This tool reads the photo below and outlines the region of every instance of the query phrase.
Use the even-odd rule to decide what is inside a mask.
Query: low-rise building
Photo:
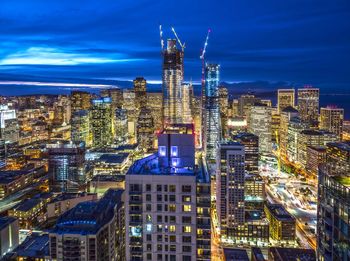
[[[30,199],[28,199],[21,202],[14,207],[8,211],[8,215],[17,218],[19,222],[19,227],[22,229],[33,229],[40,221],[44,221],[39,219],[39,216],[43,214],[44,206],[44,201],[40,199],[34,198]]]
[[[316,261],[316,257],[315,252],[313,249],[290,248],[276,247],[271,247],[269,250],[269,259],[267,260],[276,261],[298,261],[296,260],[305,261]]]
[[[16,218],[12,217],[1,217],[0,220],[0,259],[1,259],[8,253],[12,251],[18,246],[19,242],[19,230],[18,221]]]

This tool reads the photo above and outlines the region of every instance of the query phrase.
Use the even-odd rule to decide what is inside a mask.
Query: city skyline
[[[347,33],[350,23],[346,18],[350,12],[350,6],[345,0],[330,3],[326,2],[315,4],[302,1],[267,2],[262,5],[257,1],[250,3],[239,1],[225,1],[217,6],[208,1],[186,3],[182,2],[166,4],[147,1],[117,3],[106,1],[105,6],[91,1],[70,3],[66,1],[45,3],[41,1],[28,2],[24,1],[2,1],[0,10],[3,26],[0,30],[1,47],[0,56],[0,79],[4,81],[42,78],[63,80],[68,78],[79,79],[81,83],[91,80],[131,80],[141,75],[150,81],[160,81],[161,62],[158,24],[163,24],[165,38],[175,38],[170,28],[175,27],[182,41],[186,42],[185,55],[185,80],[200,81],[201,64],[199,57],[208,28],[213,29],[207,52],[207,61],[220,63],[223,69],[221,79],[227,82],[253,82],[259,80],[276,82],[283,81],[296,85],[311,84],[321,88],[335,88],[344,91],[350,82],[348,61],[350,39]],[[184,6],[177,12],[173,12],[177,6]],[[156,11],[156,16],[148,16]]]

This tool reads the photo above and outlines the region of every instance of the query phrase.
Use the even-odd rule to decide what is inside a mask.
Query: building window
[[[176,250],[176,245],[170,245],[170,250],[171,252],[175,252]],[[175,259],[174,258],[174,260],[175,260]]]
[[[162,222],[162,216],[158,215],[157,218],[157,222],[160,223]]]
[[[171,202],[175,202],[176,200],[176,195],[169,195],[169,201]]]
[[[170,223],[176,223],[176,216],[170,216]]]
[[[183,243],[191,243],[191,236],[183,236],[182,239]]]
[[[169,191],[173,193],[177,192],[176,191],[176,186],[174,185],[170,185],[169,187]]]
[[[174,204],[170,204],[169,207],[169,211],[172,212],[176,212],[176,205]]]
[[[183,185],[182,188],[182,192],[187,193],[191,192],[191,185]]]
[[[183,212],[191,212],[191,205],[183,205]]]
[[[191,196],[182,196],[182,201],[185,202],[191,202]]]
[[[162,246],[163,245],[159,244],[157,246],[157,251],[162,251]]]
[[[146,201],[151,201],[151,194],[146,194]]]
[[[157,185],[157,192],[161,192],[162,190],[162,185]]]
[[[176,230],[176,226],[174,225],[170,225],[169,228],[170,233],[171,232],[175,232]]]
[[[176,242],[176,235],[170,235],[170,242],[173,242],[171,243]]]
[[[182,223],[189,224],[191,223],[191,216],[183,216],[182,219]]]
[[[191,233],[191,226],[183,226],[183,233]]]
[[[180,164],[180,158],[173,158],[171,159],[172,165],[172,167],[178,167]]]
[[[151,191],[151,184],[146,184],[146,191],[149,191],[147,192]]]
[[[191,246],[183,246],[183,252],[191,252]]]
[[[166,155],[166,146],[159,146],[158,148],[159,156],[161,157],[165,157]]]
[[[152,244],[147,244],[147,251],[152,251]]]
[[[162,211],[162,205],[161,204],[157,204],[157,211]]]
[[[151,234],[147,234],[146,237],[147,242],[148,241],[152,241],[152,235]]]
[[[152,209],[151,205],[152,206],[153,205],[149,204],[146,204],[146,211],[151,211]]]
[[[161,194],[157,194],[157,199],[158,203],[160,201],[162,201],[162,195]]]
[[[178,157],[178,146],[171,146],[171,156],[174,157]]]
[[[152,260],[152,254],[151,253],[147,253],[147,260]]]

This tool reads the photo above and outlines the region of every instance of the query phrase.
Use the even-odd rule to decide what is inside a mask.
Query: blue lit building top
[[[107,103],[111,103],[112,101],[113,100],[109,97],[104,97],[97,99],[93,99],[92,102],[94,105],[97,104]]]
[[[218,95],[218,90],[220,75],[219,76],[220,65],[216,64],[206,64],[205,73],[205,96],[208,97],[217,97]]]
[[[95,234],[114,217],[114,211],[116,206],[121,203],[121,199],[123,191],[110,189],[105,194],[98,202],[92,201],[79,203],[77,206],[63,214],[58,220],[56,226],[52,232],[52,233],[65,234],[79,234],[84,235],[91,234]]]

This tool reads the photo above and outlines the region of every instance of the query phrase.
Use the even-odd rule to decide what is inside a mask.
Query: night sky
[[[0,0],[0,81],[6,80],[41,79],[51,79],[76,78],[83,83],[85,79],[118,79],[129,80],[142,75],[148,80],[159,81],[161,73],[159,23],[163,25],[165,38],[173,37],[169,26],[174,26],[182,41],[186,42],[185,57],[185,79],[198,81],[201,76],[200,50],[203,45],[208,28],[212,29],[207,52],[208,61],[221,63],[223,81],[232,82],[265,80],[263,81],[284,81],[297,84],[311,84],[318,87],[350,90],[350,0],[312,0],[248,0],[206,1],[180,0],[172,1],[72,0]]]

